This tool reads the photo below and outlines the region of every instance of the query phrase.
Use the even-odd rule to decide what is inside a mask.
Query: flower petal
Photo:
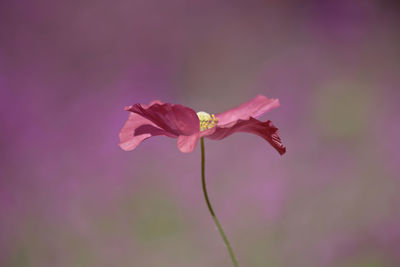
[[[199,137],[199,132],[196,133],[188,136],[182,135],[179,136],[177,142],[178,147],[181,152],[186,153],[192,152],[195,148],[197,144]]]
[[[134,113],[130,113],[127,121],[126,121],[119,134],[120,141],[119,145],[122,149],[127,151],[135,149],[141,142],[150,137],[160,135],[165,135],[171,137],[177,137],[172,135],[164,130],[157,127],[154,123],[143,117],[139,115]]]
[[[126,110],[136,113],[147,119],[151,121],[160,128],[172,134],[177,135],[191,135],[199,131],[199,120],[194,110],[184,106],[180,105],[176,105],[168,103],[162,103],[158,101],[148,106],[140,104],[136,104],[132,106],[126,108]]]
[[[215,132],[205,136],[211,139],[218,140],[225,138],[236,132],[246,132],[255,134],[263,138],[267,141],[282,155],[286,152],[286,147],[282,143],[280,138],[278,134],[278,130],[270,121],[262,122],[253,118],[246,120],[240,120],[236,121],[224,126],[225,127],[216,126]]]
[[[271,109],[279,107],[279,99],[269,99],[262,95],[257,95],[254,99],[228,111],[215,115],[218,119],[218,125],[222,125],[230,123],[239,120],[246,120],[250,118],[250,117],[257,118],[261,116],[265,113],[271,110]]]

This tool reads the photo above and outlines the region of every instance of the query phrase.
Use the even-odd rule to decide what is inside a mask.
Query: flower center
[[[218,121],[214,114],[210,114],[203,111],[197,112],[197,113],[200,123],[200,131],[203,131],[211,128],[217,125]]]

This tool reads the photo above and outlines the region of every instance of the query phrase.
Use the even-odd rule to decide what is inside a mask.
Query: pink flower
[[[168,137],[177,138],[177,144],[180,151],[186,153],[193,151],[200,137],[206,137],[211,139],[218,140],[225,138],[236,132],[246,132],[255,134],[263,138],[271,144],[280,154],[284,154],[286,150],[279,137],[277,128],[269,120],[264,122],[260,121],[256,119],[272,109],[280,106],[278,99],[269,99],[261,94],[254,98],[254,99],[235,108],[219,114],[211,115],[205,112],[200,112],[196,113],[193,109],[177,104],[163,103],[159,101],[154,101],[147,105],[141,104],[125,107],[125,110],[130,111],[129,117],[122,128],[119,134],[120,141],[119,145],[122,149],[127,151],[135,149],[142,141],[153,136],[163,135]]]

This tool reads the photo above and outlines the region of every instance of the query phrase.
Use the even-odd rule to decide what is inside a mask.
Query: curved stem
[[[206,202],[211,215],[222,237],[227,248],[233,263],[235,267],[239,267],[238,263],[236,259],[230,244],[223,230],[221,225],[218,220],[209,200],[209,199],[206,187],[205,176],[205,154],[204,143],[204,139],[202,136],[201,141],[201,166],[202,182],[202,186],[205,199]]]

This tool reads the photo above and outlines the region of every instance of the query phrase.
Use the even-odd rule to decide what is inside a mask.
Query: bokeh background
[[[179,153],[174,139],[159,137],[147,140],[132,152],[124,152],[118,146],[118,133],[129,114],[123,110],[125,105],[149,102],[154,99],[187,105],[198,111],[217,113],[233,107],[260,94],[280,99],[281,107],[264,115],[278,127],[289,152],[282,157],[262,139],[248,134],[236,134],[222,141],[206,140],[206,171],[210,197],[242,266],[261,267],[361,267],[400,266],[400,142],[399,103],[400,61],[399,6],[397,1],[362,0],[358,1],[225,1],[143,0],[21,1],[1,0],[0,8],[0,267],[98,267],[121,266],[147,267],[170,266],[177,267],[232,266],[224,245],[208,213],[201,190],[199,146],[192,154]]]

